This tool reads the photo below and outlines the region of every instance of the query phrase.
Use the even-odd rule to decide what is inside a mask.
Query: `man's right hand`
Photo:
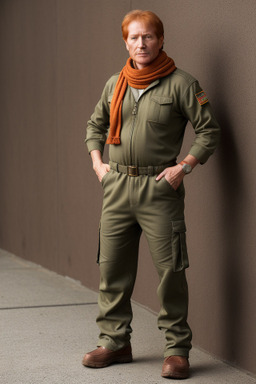
[[[93,164],[93,168],[97,176],[99,181],[101,182],[104,175],[110,171],[110,167],[109,164],[103,163],[102,158],[101,152],[98,150],[94,150],[90,152]]]

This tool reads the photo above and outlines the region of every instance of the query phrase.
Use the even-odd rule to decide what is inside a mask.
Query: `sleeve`
[[[105,86],[100,99],[95,108],[94,112],[91,117],[87,124],[87,132],[85,142],[87,146],[89,153],[93,150],[99,150],[103,155],[105,144],[107,137],[109,126],[110,105],[109,104],[109,86],[108,82]]]
[[[182,100],[182,110],[187,119],[190,121],[194,129],[196,135],[191,147],[189,153],[198,159],[203,165],[213,153],[220,139],[220,127],[215,117],[208,99],[205,93],[199,85],[198,81],[194,81],[188,88]]]

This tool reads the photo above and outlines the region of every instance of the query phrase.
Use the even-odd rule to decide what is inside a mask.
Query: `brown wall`
[[[256,211],[255,196],[256,175],[254,170],[256,133],[255,126],[255,97],[256,75],[255,70],[256,4],[254,0],[234,1],[212,0],[140,0],[1,0],[0,5],[0,99],[0,247],[63,274],[77,279],[90,288],[97,289],[99,273],[95,262],[97,247],[97,232],[101,206],[102,191],[91,168],[91,162],[83,143],[86,123],[108,77],[122,67],[127,56],[120,34],[120,23],[125,13],[131,9],[150,9],[159,14],[165,25],[165,49],[175,60],[177,65],[197,77],[211,100],[223,130],[222,142],[216,153],[204,167],[198,167],[186,180],[187,197],[186,204],[189,249],[191,267],[188,272],[190,291],[190,323],[194,332],[194,343],[213,354],[255,373],[256,331],[256,300],[255,277],[256,269],[254,224]],[[139,271],[133,298],[157,312],[158,308],[156,293],[157,279],[144,238],[141,247]],[[184,146],[184,155],[189,147],[193,130],[188,129]]]

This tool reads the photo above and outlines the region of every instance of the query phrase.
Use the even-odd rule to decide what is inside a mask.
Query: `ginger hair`
[[[150,11],[134,10],[125,15],[122,24],[122,33],[124,41],[126,41],[128,36],[128,27],[131,22],[139,20],[140,21],[144,21],[146,25],[147,24],[151,24],[154,27],[156,35],[158,39],[163,36],[164,36],[164,29],[162,21],[159,18],[156,14]]]

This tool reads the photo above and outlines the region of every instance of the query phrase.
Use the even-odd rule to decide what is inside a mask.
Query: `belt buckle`
[[[135,177],[137,177],[139,175],[138,171],[138,167],[136,166],[127,166],[127,170],[128,176]]]

